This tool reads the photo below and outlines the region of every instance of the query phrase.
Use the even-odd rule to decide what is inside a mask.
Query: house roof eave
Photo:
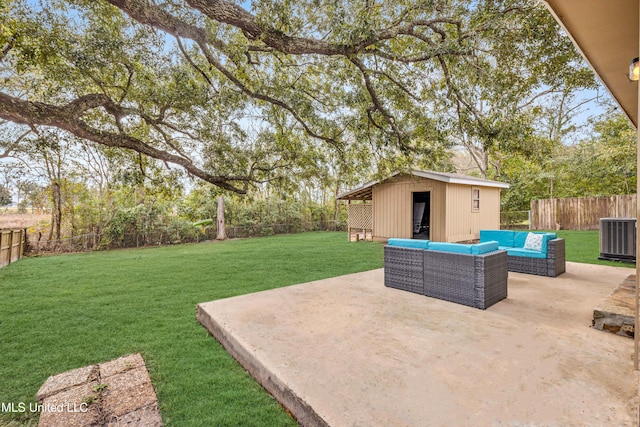
[[[624,112],[637,128],[638,122],[638,82],[629,81],[627,71],[631,60],[639,55],[639,5],[637,1],[566,0],[538,0],[545,6],[568,35],[577,49]]]

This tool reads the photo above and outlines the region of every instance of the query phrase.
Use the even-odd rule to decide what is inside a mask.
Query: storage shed
[[[500,189],[510,187],[505,183],[456,174],[415,170],[409,173],[397,173],[386,179],[368,183],[358,188],[339,195],[338,200],[349,201],[348,223],[350,240],[354,230],[361,231],[365,237],[383,241],[389,238],[410,238],[444,242],[457,242],[478,239],[480,229],[500,229]],[[351,203],[359,200],[363,203]]]

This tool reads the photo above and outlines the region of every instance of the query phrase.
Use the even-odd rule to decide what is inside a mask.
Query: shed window
[[[472,211],[479,211],[480,209],[480,189],[478,188],[472,188]]]

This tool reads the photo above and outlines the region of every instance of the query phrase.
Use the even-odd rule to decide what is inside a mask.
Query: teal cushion
[[[512,247],[519,248],[523,248],[527,237],[529,233],[528,231],[517,231],[515,232],[514,233],[514,246]]]
[[[546,258],[548,243],[549,240],[557,239],[557,234],[555,233],[540,233],[544,235],[544,237],[542,247],[542,251],[541,251],[545,256]]]
[[[499,246],[510,247],[514,247],[514,238],[515,232],[511,230],[480,230],[480,242],[482,243],[490,241],[497,241],[499,244]]]
[[[387,244],[389,246],[403,247],[410,248],[414,248],[427,249],[429,246],[429,240],[406,239],[394,238],[389,238]]]
[[[471,254],[471,245],[463,244],[452,243],[438,242],[430,242],[429,247],[430,250],[445,252],[457,253],[466,254]]]
[[[497,241],[487,241],[489,242],[484,242],[472,245],[471,246],[471,253],[474,254],[482,254],[498,250],[499,249],[499,245]]]
[[[520,248],[512,248],[507,250],[508,255],[511,256],[518,256],[523,257],[538,258],[542,259],[546,258],[546,252],[541,252]]]

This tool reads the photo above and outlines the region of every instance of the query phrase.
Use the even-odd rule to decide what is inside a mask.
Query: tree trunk
[[[51,222],[48,236],[48,240],[51,241],[54,239],[54,232],[55,234],[55,238],[58,242],[60,240],[61,228],[60,224],[62,215],[61,210],[61,203],[60,198],[61,196],[59,183],[54,180],[51,183],[50,192],[51,190],[51,200],[52,204],[51,209]]]
[[[340,188],[340,175],[339,173],[335,183],[334,200],[334,204],[333,221],[337,223],[337,221],[339,217],[339,211],[340,203],[338,199]]]
[[[225,225],[224,212],[224,197],[219,195],[217,206],[218,204],[217,213],[217,235],[216,240],[226,240],[227,236],[226,235]]]
[[[55,208],[56,222],[55,239],[59,242],[61,238],[61,231],[62,209],[61,189],[59,183],[55,181],[54,186],[54,202]]]
[[[55,213],[55,209],[52,202],[51,215],[50,226],[48,235],[47,240],[50,241],[53,239],[53,235],[54,231],[56,218]]]

